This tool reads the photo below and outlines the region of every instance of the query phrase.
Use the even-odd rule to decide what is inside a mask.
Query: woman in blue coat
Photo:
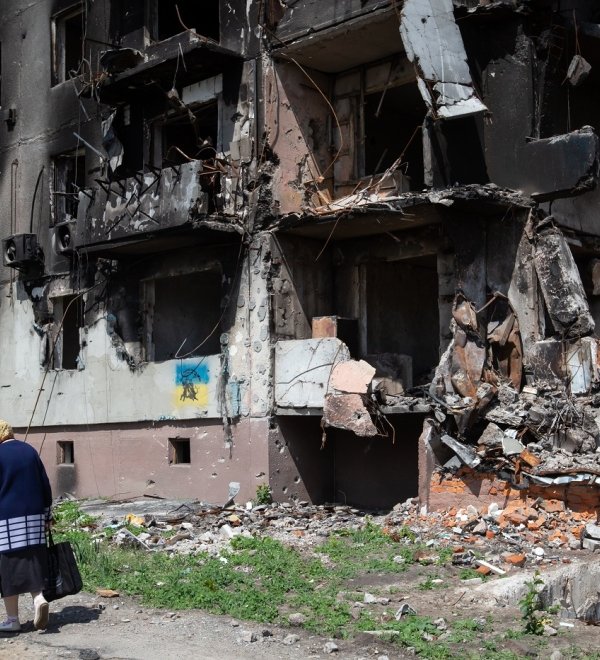
[[[45,469],[36,450],[28,444],[14,438],[11,426],[5,420],[0,420],[0,592],[5,604],[7,618],[0,626],[0,632],[19,632],[21,628],[18,611],[19,594],[30,592],[34,603],[34,625],[36,629],[46,629],[48,622],[49,606],[42,593],[47,573],[46,529],[49,521],[52,498],[51,489]]]

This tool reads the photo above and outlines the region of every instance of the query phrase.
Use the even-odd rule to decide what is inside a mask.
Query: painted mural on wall
[[[209,365],[196,358],[197,359],[186,360],[180,361],[175,364],[175,376],[174,374],[175,385],[173,393],[173,404],[178,413],[197,413],[201,410],[205,412],[209,402],[209,386],[211,375]]]

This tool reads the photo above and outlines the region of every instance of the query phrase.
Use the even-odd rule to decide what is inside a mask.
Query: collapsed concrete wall
[[[454,304],[454,339],[437,369],[430,394],[438,405],[439,415],[427,421],[420,442],[420,496],[425,505],[440,506],[442,502],[431,494],[443,492],[446,484],[454,483],[451,474],[484,479],[494,475],[535,498],[548,489],[544,496],[574,501],[571,488],[594,485],[598,471],[597,447],[600,437],[594,406],[598,378],[597,341],[592,337],[584,337],[595,329],[579,273],[562,232],[550,224],[551,218],[538,218],[524,228],[532,244],[532,255],[543,298],[536,303],[546,308],[552,326],[545,330],[554,337],[522,345],[517,312],[505,302],[498,311],[497,295],[479,310],[459,293]],[[598,505],[595,491],[588,496],[591,508]],[[551,493],[564,486],[560,496]]]

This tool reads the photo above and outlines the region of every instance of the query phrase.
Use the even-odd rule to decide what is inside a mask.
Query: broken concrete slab
[[[600,526],[593,523],[587,523],[584,529],[584,537],[591,538],[600,541]]]
[[[345,393],[367,394],[367,393],[372,380],[377,370],[367,362],[363,360],[349,360],[342,362],[338,362],[332,369],[329,383],[330,389]]]
[[[566,134],[528,142],[523,148],[523,159],[527,165],[523,167],[523,191],[539,201],[544,201],[577,195],[595,188],[598,180],[598,167],[599,145],[598,137],[591,127],[583,127],[582,129]]]
[[[525,448],[525,447],[517,437],[517,431],[513,429],[507,429],[503,435],[502,440],[502,447],[504,455],[509,456],[516,455],[520,455]]]
[[[478,444],[488,447],[495,447],[499,446],[503,443],[504,435],[504,431],[495,423],[491,422],[486,426],[479,439]]]
[[[376,371],[372,386],[374,390],[378,391],[384,395],[397,396],[401,396],[413,386],[413,367],[412,356],[394,353],[381,353],[379,354],[371,354],[364,356],[367,362],[375,367]]]
[[[572,86],[577,86],[584,82],[591,70],[591,64],[584,58],[581,55],[577,54],[573,56],[567,71],[567,78]]]
[[[405,0],[401,13],[400,34],[409,60],[414,63],[418,73],[418,86],[423,99],[435,116],[446,119],[461,117],[487,111],[486,107],[477,96],[472,81],[461,34],[454,17],[452,0]]]
[[[584,337],[566,347],[565,352],[566,366],[569,378],[571,394],[581,394],[589,392],[592,386],[598,380],[597,341],[594,337]]]
[[[281,408],[323,408],[323,398],[327,388],[333,366],[338,362],[350,360],[350,354],[345,344],[336,338],[313,339],[281,341],[277,342],[275,349],[275,401],[277,406]]]
[[[442,435],[441,442],[453,450],[463,463],[471,467],[476,467],[481,461],[480,457],[476,454],[475,450],[471,447],[462,443],[447,435]]]
[[[323,424],[327,427],[332,427],[341,429],[351,431],[357,435],[365,437],[371,437],[377,435],[377,430],[366,407],[360,394],[352,393],[348,394],[328,394],[325,396],[323,409]]]
[[[532,373],[534,380],[551,382],[557,379],[561,379],[565,377],[565,372],[563,356],[563,347],[562,342],[556,339],[547,339],[542,341],[534,342],[531,346],[527,359],[528,366]]]
[[[559,229],[552,227],[537,234],[534,258],[535,267],[548,312],[556,332],[565,337],[575,338],[592,333],[595,325],[589,309],[586,295],[578,269],[568,244]]]

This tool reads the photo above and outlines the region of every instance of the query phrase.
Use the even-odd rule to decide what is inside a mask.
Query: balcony
[[[124,245],[152,239],[159,233],[165,236],[171,230],[180,230],[186,228],[190,231],[202,230],[206,233],[237,233],[239,228],[233,223],[211,217],[213,193],[218,187],[220,174],[206,168],[202,161],[196,161],[139,175],[111,183],[98,181],[98,187],[80,194],[75,237],[75,249],[92,251],[111,250]]]

